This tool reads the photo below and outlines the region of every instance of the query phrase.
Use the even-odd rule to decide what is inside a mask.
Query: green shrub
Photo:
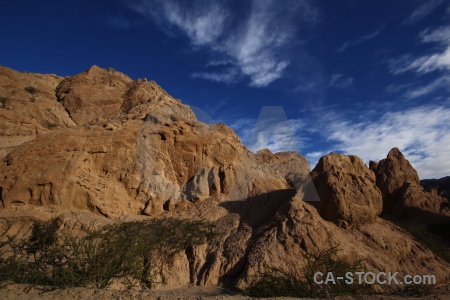
[[[299,273],[286,272],[280,269],[268,267],[268,271],[260,274],[257,282],[246,291],[246,294],[253,297],[331,297],[346,294],[359,294],[370,291],[370,286],[355,283],[353,284],[347,284],[341,280],[336,280],[336,284],[316,284],[314,281],[314,274],[321,271],[324,275],[331,271],[335,279],[340,276],[344,277],[346,272],[351,272],[353,273],[366,270],[361,261],[352,264],[337,256],[338,249],[335,247],[321,251],[315,255],[305,254],[304,257],[307,261],[306,267]]]
[[[23,89],[27,92],[34,95],[35,94],[39,93],[39,90],[36,88],[32,86],[27,86]]]
[[[163,218],[153,219],[143,222],[129,222],[108,226],[98,230],[87,228],[85,237],[76,237],[67,231],[58,231],[57,221],[35,223],[30,238],[18,242],[11,237],[1,245],[0,257],[0,281],[8,280],[18,283],[47,285],[59,288],[66,287],[94,285],[100,288],[106,287],[115,278],[126,278],[130,283],[138,281],[150,287],[159,281],[165,266],[170,263],[175,255],[188,247],[202,244],[215,235],[213,225],[207,222]]]
[[[288,273],[280,269],[268,267],[269,271],[259,274],[259,280],[244,293],[250,296],[256,298],[275,297],[300,297],[306,295],[307,292],[305,284],[301,279],[301,277],[297,274]]]

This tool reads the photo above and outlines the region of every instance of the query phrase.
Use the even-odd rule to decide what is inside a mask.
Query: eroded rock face
[[[8,68],[0,66],[0,160],[15,148],[20,145],[52,130],[62,129],[76,125],[67,113],[62,105],[56,101],[55,89],[64,78],[54,75],[24,73],[20,73]]]
[[[0,168],[1,201],[4,209],[13,209],[31,206],[50,206],[59,211],[84,210],[110,217],[116,217],[124,213],[154,215],[215,196],[228,200],[243,200],[250,196],[276,189],[291,188],[290,181],[304,179],[310,170],[305,158],[296,153],[273,154],[268,151],[264,159],[248,151],[233,131],[223,124],[207,125],[197,121],[189,107],[174,99],[155,83],[140,79],[133,81],[125,75],[111,69],[105,70],[95,66],[85,72],[63,80],[56,86],[57,81],[53,82],[57,97],[53,96],[48,99],[58,106],[62,104],[78,125],[72,122],[70,129],[52,131],[23,145],[8,154]]]
[[[107,216],[116,216],[121,211],[138,211],[139,207],[131,201],[127,188],[131,189],[136,183],[132,181],[134,158],[135,133],[139,130],[139,125],[130,123],[116,131],[111,131],[99,126],[73,128],[62,131],[53,131],[22,145],[10,153],[5,159],[5,163],[0,166],[0,172],[3,176],[0,180],[0,184],[3,188],[2,203],[5,209],[18,208],[28,206],[52,206],[59,211],[86,210]]]
[[[448,202],[443,198],[435,194],[426,192],[420,184],[418,175],[416,171],[398,148],[393,148],[388,154],[386,159],[381,160],[379,163],[371,163],[371,169],[376,175],[376,179],[377,185],[381,191],[383,196],[383,214],[403,218],[414,216],[423,212],[442,213],[448,213],[445,211],[446,205],[448,211]]]
[[[382,199],[381,194],[377,187],[374,174],[365,165],[361,159],[355,156],[349,156],[332,153],[321,158],[315,169],[310,173],[320,198],[321,202],[319,210],[321,216],[325,219],[333,222],[339,226],[344,227],[353,224],[359,224],[371,222],[382,212]]]

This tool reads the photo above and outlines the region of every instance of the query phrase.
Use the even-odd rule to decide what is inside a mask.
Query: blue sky
[[[17,70],[70,76],[81,72],[95,64],[105,68],[111,67],[132,77],[153,79],[175,97],[192,106],[199,119],[211,123],[224,123],[232,127],[252,151],[267,147],[273,151],[290,150],[297,151],[307,157],[313,167],[320,156],[330,152],[356,154],[365,161],[382,159],[393,146],[399,147],[418,170],[421,178],[443,177],[450,174],[450,0],[355,0],[341,1],[319,0],[196,0],[186,1],[164,0],[133,0],[89,1],[85,0],[23,1],[3,1],[0,5],[0,64]]]

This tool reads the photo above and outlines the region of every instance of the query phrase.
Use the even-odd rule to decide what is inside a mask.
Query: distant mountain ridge
[[[430,192],[434,190],[438,193],[437,194],[450,200],[450,176],[448,176],[438,179],[425,179],[420,181],[421,185],[425,188],[426,191]]]

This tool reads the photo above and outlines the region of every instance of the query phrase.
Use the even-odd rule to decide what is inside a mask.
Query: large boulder
[[[382,212],[382,201],[381,194],[376,185],[374,174],[365,165],[361,159],[355,156],[349,156],[332,153],[321,158],[317,165],[311,173],[311,176],[321,201],[319,211],[321,216],[325,219],[331,221],[340,226],[345,227],[352,224],[359,224],[371,222]]]
[[[409,182],[416,185],[419,184],[419,177],[416,171],[409,162],[400,151],[398,148],[394,148],[389,151],[386,159],[381,160],[378,164],[372,163],[369,165],[376,174],[377,178],[377,183],[383,195],[393,194],[397,190],[402,187],[405,182]]]
[[[390,215],[399,218],[406,218],[418,215],[424,212],[429,212],[438,214],[443,213],[448,213],[447,200],[439,196],[435,193],[426,192],[420,184],[419,178],[417,172],[400,151],[398,148],[392,148],[388,154],[386,159],[381,160],[377,163],[371,162],[370,167],[376,175],[376,182],[378,187],[381,191],[383,198],[383,215]]]

